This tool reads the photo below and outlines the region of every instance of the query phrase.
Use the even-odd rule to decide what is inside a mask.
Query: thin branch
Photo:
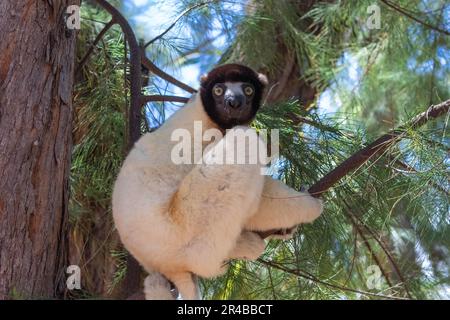
[[[433,30],[437,31],[446,35],[450,35],[450,31],[445,30],[438,27],[430,24],[415,17],[406,11],[405,9],[395,5],[391,3],[387,0],[381,0],[382,4],[383,3],[394,10],[400,13],[414,21],[421,24],[426,27]]]
[[[214,2],[216,1],[204,1],[206,2],[201,2],[189,8],[188,8],[179,15],[169,27],[160,34],[155,37],[145,44],[143,48],[145,49],[146,48],[153,43],[160,39],[172,29],[178,22],[180,20],[189,13],[194,10],[210,3]]]
[[[90,56],[94,50],[94,49],[98,43],[103,37],[106,33],[116,22],[114,18],[112,18],[104,27],[101,31],[97,36],[92,44],[86,52],[76,68],[76,75],[80,72]]]
[[[348,271],[348,276],[344,284],[345,286],[349,282],[352,276],[353,271],[355,267],[356,257],[357,259],[358,253],[358,248],[357,244],[358,238],[358,231],[354,225],[353,227],[353,234],[354,238],[353,249],[352,260],[349,272]]]
[[[129,117],[130,111],[128,107],[129,105],[128,97],[129,93],[128,76],[128,67],[129,63],[128,58],[128,48],[126,36],[124,36],[123,41],[124,42],[123,73],[124,96],[124,103],[125,101],[124,109],[125,119],[129,119]],[[123,151],[124,158],[126,156],[129,143],[129,132],[130,132],[129,128],[130,124],[129,121],[125,121],[125,127],[126,129],[124,135],[124,146],[126,146]]]
[[[219,33],[219,34],[213,37],[205,39],[205,40],[200,43],[196,46],[186,51],[181,53],[175,60],[172,64],[177,64],[184,59],[189,56],[193,54],[198,53],[204,48],[208,46],[216,40],[223,35],[223,33]]]
[[[326,125],[309,118],[302,116],[297,115],[293,113],[288,115],[292,119],[292,123],[295,125],[301,124],[301,123],[309,125],[323,131],[326,131],[334,133],[338,135],[343,135],[343,133],[337,129],[331,126]]]
[[[145,56],[144,52],[142,52],[141,61],[143,66],[156,75],[174,85],[190,93],[194,93],[198,91],[197,90],[171,76],[159,68],[151,61]]]
[[[408,300],[408,299],[401,297],[390,296],[369,292],[359,290],[342,286],[340,285],[330,283],[323,281],[311,274],[306,272],[307,271],[293,270],[285,267],[277,263],[270,261],[265,260],[260,258],[257,261],[263,264],[280,270],[289,273],[309,280],[323,285],[344,291],[347,291],[365,295],[368,296],[372,296],[386,299],[403,300]]]
[[[385,270],[378,257],[375,253],[373,249],[368,240],[364,234],[363,229],[362,231],[360,227],[353,219],[352,214],[348,213],[346,214],[345,214],[349,219],[356,229],[357,233],[359,234],[362,239],[364,244],[369,252],[372,258],[378,266],[386,281],[390,287],[393,287],[393,285],[386,270]],[[348,204],[347,206],[347,211],[348,209]]]
[[[419,173],[416,169],[409,165],[395,158],[394,163],[397,165],[404,170],[402,171],[403,170],[396,168],[392,168],[397,171],[405,174],[412,173]],[[446,190],[446,189],[435,182],[433,181],[428,181],[429,184],[436,189],[441,192],[446,194],[448,196],[450,195],[449,191]]]
[[[144,104],[150,102],[176,102],[185,103],[189,101],[189,98],[176,96],[166,95],[152,95],[148,96],[142,96],[141,99],[141,103]]]
[[[81,20],[85,20],[93,22],[98,23],[105,25],[109,22],[102,21],[95,19],[89,17],[81,16]]]
[[[366,225],[360,218],[360,217],[352,213],[351,214],[352,218],[358,220],[361,225],[362,228],[371,235],[374,240],[376,241],[387,257],[392,265],[404,288],[406,293],[410,299],[411,298],[412,298],[406,283],[405,277],[403,275],[397,263],[390,252],[385,246],[382,241],[377,234]],[[347,209],[350,211],[350,207],[346,202]],[[356,221],[353,222],[356,223]]]

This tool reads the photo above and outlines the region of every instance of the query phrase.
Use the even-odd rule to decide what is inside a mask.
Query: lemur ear
[[[268,84],[268,80],[267,76],[261,73],[258,73],[258,80],[265,86],[269,85]]]
[[[208,76],[208,74],[203,74],[200,78],[200,82],[201,84],[205,82]]]

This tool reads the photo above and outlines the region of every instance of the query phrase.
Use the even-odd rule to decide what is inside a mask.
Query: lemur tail
[[[151,272],[146,278],[144,282],[144,292],[146,300],[174,300],[176,295],[171,289],[171,285],[168,279],[158,272]],[[197,276],[191,273],[185,272],[170,275],[170,279],[174,284],[180,293],[182,298],[186,300],[196,300],[200,299],[200,294]]]

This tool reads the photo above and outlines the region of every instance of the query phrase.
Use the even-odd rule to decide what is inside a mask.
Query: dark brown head
[[[253,120],[260,106],[264,89],[267,84],[267,78],[263,75],[256,72],[250,68],[239,64],[227,64],[218,67],[212,70],[206,75],[201,78],[201,83],[200,94],[203,105],[209,117],[218,125],[223,129],[228,129],[238,125],[247,124]]]

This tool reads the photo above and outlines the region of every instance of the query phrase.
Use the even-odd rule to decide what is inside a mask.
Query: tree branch
[[[219,34],[213,37],[209,38],[206,39],[194,47],[187,50],[188,51],[183,52],[175,59],[174,64],[176,64],[183,59],[195,53],[199,53],[200,51],[201,50],[206,47],[212,43],[217,39],[223,35],[223,33],[219,33]]]
[[[345,176],[362,165],[376,155],[383,152],[399,139],[401,139],[407,129],[415,129],[423,125],[428,121],[448,113],[450,106],[450,99],[436,105],[430,106],[426,111],[419,114],[402,126],[397,129],[392,130],[377,139],[366,147],[355,153],[309,188],[308,192],[315,197],[319,197]],[[257,232],[262,238],[266,238],[271,235],[276,234],[284,234],[290,230],[271,229],[271,230]]]
[[[260,258],[257,261],[263,264],[280,270],[300,277],[307,279],[316,283],[337,289],[344,291],[348,291],[368,296],[372,296],[386,299],[405,300],[409,300],[402,297],[389,296],[385,295],[368,292],[350,288],[335,284],[330,283],[323,281],[311,274],[304,271],[297,270],[293,270],[285,267],[277,263],[270,261],[265,260]]]
[[[114,18],[114,16],[104,27],[98,35],[92,44],[86,52],[86,53],[80,61],[76,69],[75,73],[78,74],[82,69],[84,65],[85,64],[92,53],[95,47],[102,38],[106,33],[116,22]]]
[[[113,6],[107,0],[95,0],[95,2],[108,12],[112,17],[113,20],[119,24],[126,38],[128,44],[130,56],[130,106],[128,116],[129,131],[128,134],[128,149],[130,149],[139,138],[141,134],[140,132],[141,114],[141,106],[140,102],[142,82],[141,79],[141,51],[134,33],[126,18]],[[127,273],[123,283],[123,287],[122,292],[123,296],[129,296],[139,288],[140,284],[140,266],[136,260],[130,255],[127,258]]]
[[[402,169],[396,168],[391,168],[394,170],[401,173],[405,174],[414,173],[412,174],[419,173],[416,169],[405,163],[397,159],[394,159],[394,163],[400,167]],[[450,196],[450,193],[443,187],[433,181],[429,180],[428,183],[429,184],[436,189],[441,192],[447,194],[445,195]],[[447,180],[450,182],[450,179]]]
[[[159,68],[151,61],[146,57],[144,52],[142,52],[142,65],[157,76],[182,89],[190,93],[194,93],[198,91],[197,90],[171,76]]]
[[[141,107],[139,103],[141,92],[141,68],[140,64],[141,60],[141,52],[133,30],[124,16],[113,6],[107,0],[94,0],[110,14],[115,22],[120,25],[122,31],[125,35],[128,43],[130,55],[130,103],[129,124],[130,122],[129,131],[130,129],[129,136],[130,139],[129,144],[130,149],[140,136],[140,129]]]
[[[412,299],[412,297],[407,286],[405,279],[397,263],[392,255],[379,238],[374,231],[369,228],[360,218],[359,216],[352,212],[350,205],[344,199],[344,203],[347,209],[345,214],[357,230],[371,254],[375,261],[378,265],[382,273],[390,287],[393,287],[391,281],[376,255],[373,251],[367,239],[364,234],[364,230],[372,236],[372,237],[378,244],[390,262],[402,284],[406,293],[408,298]]]
[[[414,21],[421,24],[426,27],[433,30],[437,31],[446,35],[450,35],[450,31],[445,30],[438,27],[430,24],[415,17],[402,8],[393,4],[386,0],[381,0],[381,2],[385,4],[387,6],[400,13]]]
[[[189,8],[188,8],[179,15],[169,27],[160,34],[155,37],[145,44],[143,48],[145,49],[146,48],[153,43],[160,39],[172,29],[177,23],[181,19],[192,11],[203,6],[213,2],[216,2],[214,1],[206,1],[194,5]]]
[[[389,287],[393,287],[393,285],[390,278],[388,274],[377,255],[375,253],[372,247],[360,226],[354,221],[351,213],[346,213],[348,214],[345,214],[349,219],[356,229],[358,234],[359,234],[363,241],[364,246],[365,245],[373,260],[378,266]],[[348,211],[348,207],[347,205],[347,209]]]
[[[176,102],[185,103],[189,101],[189,98],[176,96],[166,95],[151,95],[149,96],[142,96],[141,99],[141,103],[144,104],[150,102],[157,102],[155,101],[164,102]]]
[[[377,139],[366,147],[355,153],[337,167],[322,178],[309,189],[309,193],[315,197],[319,197],[342,178],[355,169],[359,167],[371,158],[387,149],[400,138],[402,137],[407,129],[415,129],[423,125],[429,121],[445,114],[449,111],[450,103],[450,99],[436,105],[432,105],[424,112],[416,116],[404,125],[396,129],[390,131]]]

